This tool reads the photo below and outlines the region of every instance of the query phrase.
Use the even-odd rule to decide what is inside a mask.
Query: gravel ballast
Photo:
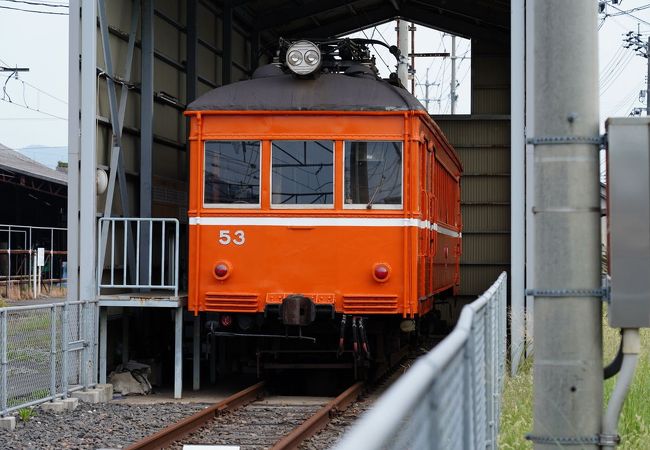
[[[0,430],[0,449],[110,449],[123,448],[132,443],[163,428],[173,422],[190,415],[208,406],[207,404],[165,403],[146,405],[132,405],[113,402],[102,404],[90,404],[80,403],[75,412],[53,413],[35,407],[35,415],[27,422],[22,422],[17,418],[15,431]]]

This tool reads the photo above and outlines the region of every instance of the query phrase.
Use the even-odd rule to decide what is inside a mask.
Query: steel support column
[[[99,376],[99,383],[106,384],[107,366],[106,360],[107,356],[107,338],[108,312],[107,307],[97,306],[99,309]]]
[[[78,273],[78,300],[95,300],[96,286],[95,272],[96,222],[96,112],[97,80],[96,76],[97,46],[97,9],[95,1],[89,1],[78,7],[81,11],[81,33],[80,37],[81,51],[81,69],[80,78],[76,78],[82,88],[79,101],[80,113],[79,164],[71,168],[68,193],[78,187],[79,205],[72,205],[73,220],[69,223],[78,233],[70,236],[68,243],[77,243],[78,264],[69,268],[69,273]],[[75,56],[76,52],[71,52],[70,58],[76,63],[75,68],[71,73],[79,72],[79,60]],[[79,111],[71,111],[70,121],[77,121]],[[77,141],[77,136],[71,136],[70,142]],[[75,14],[71,8],[71,18]],[[71,75],[71,82],[75,77]]]
[[[524,309],[525,271],[525,171],[525,88],[525,0],[511,0],[511,149],[511,293],[511,371],[514,375],[518,369],[524,350],[525,313]]]
[[[130,217],[128,196],[121,140],[127,99],[128,90],[125,86],[121,86],[120,102],[118,106],[112,59],[109,37],[108,25],[106,14],[105,0],[99,0],[99,17],[103,51],[107,77],[106,79],[113,136],[113,142],[111,149],[110,172],[103,217],[111,217],[113,213],[113,203],[116,178],[119,184],[120,200],[123,216]],[[131,26],[124,70],[124,77],[130,78],[140,7],[139,0],[132,1]],[[132,233],[128,229],[128,258],[129,274],[132,280],[135,280],[135,253]],[[103,273],[104,256],[109,229],[105,226],[101,231],[101,243],[99,247],[100,255],[98,266],[98,278]]]
[[[197,72],[198,50],[198,36],[197,27],[198,13],[197,0],[187,0],[186,19],[187,24],[186,29],[187,33],[186,44],[186,104],[188,104],[196,98],[197,94],[198,70]]]
[[[147,218],[152,216],[152,164],[154,97],[154,32],[153,23],[154,11],[153,0],[142,0],[141,53],[141,88],[140,133],[140,218]],[[141,230],[140,247],[140,255],[147,255],[149,251],[151,234],[150,228],[146,226]],[[146,281],[151,284],[148,258],[142,258],[140,264],[140,282]]]
[[[200,390],[200,370],[201,348],[201,343],[200,339],[201,335],[200,328],[200,315],[195,315],[193,321],[193,390]]]
[[[79,216],[80,202],[79,193],[80,171],[79,165],[80,155],[80,113],[81,107],[80,88],[81,76],[79,63],[81,56],[81,41],[80,0],[70,0],[69,5],[69,63],[68,68],[69,80],[68,103],[68,189],[67,234],[68,252],[67,256],[68,268],[67,294],[66,301],[75,301],[79,299]]]
[[[251,75],[258,68],[259,64],[259,42],[260,36],[258,31],[252,31],[250,35],[250,69]]]
[[[174,369],[174,398],[179,399],[182,397],[182,366],[183,362],[182,347],[183,332],[182,334],[183,322],[183,306],[178,306],[175,311],[175,318],[174,322],[175,328],[175,334]]]
[[[526,175],[525,185],[526,196],[525,200],[526,240],[526,270],[525,279],[526,286],[535,287],[535,246],[534,241],[535,229],[533,209],[534,203],[534,146],[526,143],[526,153],[525,157]],[[526,137],[535,137],[535,117],[534,66],[535,62],[534,51],[534,0],[526,0],[525,22],[526,34],[526,47],[525,51],[527,56],[525,63],[526,101]],[[534,351],[534,297],[527,295],[525,299],[525,313],[526,317],[525,326],[525,350],[527,355],[532,355]]]
[[[222,33],[222,41],[223,45],[222,56],[222,76],[221,85],[231,84],[232,74],[232,43],[233,21],[232,0],[223,0],[223,15],[222,20],[223,24]]]

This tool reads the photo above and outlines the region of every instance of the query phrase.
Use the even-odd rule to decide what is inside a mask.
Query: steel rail
[[[125,450],[154,450],[161,449],[175,441],[180,440],[217,416],[221,413],[225,411],[233,410],[258,398],[264,389],[265,383],[266,382],[262,381],[239,392],[204,410],[198,412],[169,426],[158,432],[128,446]]]
[[[271,450],[284,450],[297,449],[300,444],[327,426],[332,418],[335,414],[344,410],[359,397],[365,386],[363,382],[357,382],[333,400],[327,404],[290,433],[284,437],[273,446]]]

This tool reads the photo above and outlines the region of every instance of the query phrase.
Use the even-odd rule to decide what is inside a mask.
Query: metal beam
[[[511,374],[516,374],[525,350],[525,244],[525,155],[526,151],[525,136],[525,65],[526,61],[525,42],[525,0],[511,0],[511,56],[510,60],[511,68],[511,274],[510,278],[511,286],[511,322],[510,326],[511,334]]]
[[[97,5],[95,1],[83,2],[83,9],[79,7],[81,11],[81,73],[80,77],[81,91],[80,104],[81,118],[79,157],[80,167],[78,172],[79,186],[79,196],[78,215],[73,221],[78,224],[78,236],[71,236],[77,240],[79,258],[77,267],[70,267],[70,271],[79,271],[79,300],[94,300],[96,289],[95,266],[96,230],[96,215],[96,126],[97,84],[96,71],[97,49]]]
[[[146,218],[152,216],[152,162],[153,140],[154,70],[154,35],[153,0],[142,0],[141,47],[141,84],[140,107],[140,210],[139,217]],[[142,230],[140,241],[140,251],[143,256],[148,253],[150,244],[151,230],[146,225]],[[142,258],[140,266],[140,281],[149,280],[149,262],[147,258]]]
[[[186,15],[187,17],[187,32],[186,47],[187,61],[185,68],[187,75],[185,78],[185,91],[186,93],[185,104],[188,105],[196,98],[198,81],[198,72],[197,68],[198,54],[198,47],[199,35],[196,27],[196,23],[198,19],[198,6],[196,1],[190,0],[187,3]]]
[[[184,307],[181,306],[177,308],[176,307],[174,324],[175,326],[175,335],[174,368],[175,366],[174,375],[174,398],[179,400],[182,396],[182,369],[183,363],[182,346],[183,332],[182,334],[183,322],[183,315]]]
[[[477,38],[502,43],[507,42],[508,36],[506,30],[496,29],[492,27],[479,25],[469,20],[460,19],[452,15],[438,12],[412,4],[403,4],[399,12],[399,16],[406,20],[465,38]],[[357,16],[348,16],[343,19],[332,22],[321,27],[314,27],[308,26],[291,29],[284,28],[287,36],[304,37],[330,37],[353,32],[374,25],[386,22],[398,16],[392,5],[386,4],[372,10],[367,11]]]
[[[288,7],[274,10],[268,14],[261,14],[255,25],[257,32],[287,24],[293,21],[348,6],[351,2],[344,0],[330,0],[326,1],[308,2],[299,7],[292,5]]]
[[[259,51],[260,35],[258,31],[252,31],[250,37],[250,71],[251,75],[258,68],[259,64],[259,58],[260,56]]]
[[[122,84],[119,106],[117,100],[116,87],[113,78],[115,74],[113,67],[106,11],[105,0],[98,0],[98,9],[103,52],[107,75],[106,79],[111,119],[113,145],[111,147],[111,155],[109,181],[105,201],[103,217],[111,217],[113,212],[114,191],[117,177],[119,188],[122,211],[123,216],[130,217],[129,209],[127,185],[125,174],[121,139],[127,99],[128,89]],[[126,79],[130,78],[140,6],[139,0],[133,0],[132,5],[132,17],[124,75]],[[132,233],[128,232],[128,244],[129,270],[131,279],[135,279],[135,253]],[[100,277],[103,270],[105,249],[108,236],[108,228],[104,227],[101,231],[100,255],[98,265],[98,273]]]
[[[222,76],[221,85],[231,84],[232,74],[232,43],[233,21],[233,10],[231,4],[231,0],[223,0],[223,6],[222,21],[223,25],[222,32],[222,41],[223,45],[222,56]]]
[[[435,11],[440,14],[453,16],[471,23],[499,29],[503,32],[507,32],[510,25],[509,20],[508,10],[504,8],[503,13],[495,13],[493,7],[482,7],[477,5],[472,2],[449,2],[433,4],[424,0],[411,0],[410,3],[417,4],[426,9]]]
[[[68,277],[66,301],[79,301],[79,222],[80,200],[79,195],[80,173],[80,140],[81,132],[80,121],[81,99],[80,95],[81,77],[80,69],[81,47],[81,23],[80,19],[81,11],[80,0],[69,0],[69,55],[68,72],[69,76],[68,105],[68,205],[67,209]]]

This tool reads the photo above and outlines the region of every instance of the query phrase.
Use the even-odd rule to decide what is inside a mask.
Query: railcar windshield
[[[345,143],[344,168],[344,207],[348,208],[387,209],[400,209],[402,204],[402,142],[374,141],[352,141]]]
[[[334,173],[334,142],[329,140],[309,141],[295,140],[297,141],[273,141],[271,146],[272,152],[272,182],[271,203],[272,207],[303,208],[333,207]]]
[[[204,155],[204,207],[249,207],[260,206],[260,141],[206,141]]]

